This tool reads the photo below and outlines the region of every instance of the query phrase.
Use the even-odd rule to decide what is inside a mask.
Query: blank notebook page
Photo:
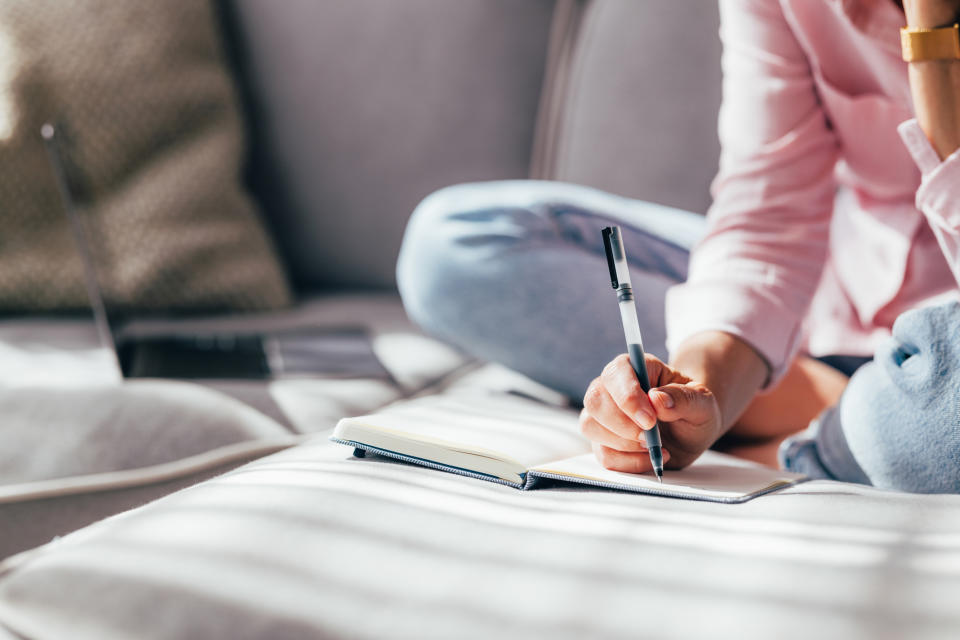
[[[534,404],[520,399],[492,395],[479,402],[474,396],[461,400],[450,396],[429,397],[391,407],[373,416],[364,416],[348,419],[352,422],[401,431],[442,441],[455,450],[472,449],[487,450],[503,454],[527,467],[577,455],[590,451],[589,443],[579,434],[577,414],[569,410]]]
[[[533,471],[597,481],[607,486],[650,491],[661,491],[679,495],[724,499],[741,497],[795,482],[804,476],[761,466],[713,451],[707,451],[689,467],[679,471],[665,470],[661,485],[652,473],[635,474],[612,471],[603,468],[592,454],[581,455],[568,459],[537,466]]]

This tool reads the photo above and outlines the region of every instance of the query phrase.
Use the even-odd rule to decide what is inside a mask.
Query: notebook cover
[[[379,455],[438,470],[505,485],[520,489],[526,489],[530,485],[528,474],[523,474],[524,482],[514,483],[496,476],[485,474],[462,468],[443,464],[430,460],[404,454],[363,443],[330,437],[330,441]]]
[[[748,494],[726,497],[687,493],[655,488],[639,488],[634,486],[541,471],[531,471],[522,475],[524,481],[520,483],[510,482],[499,477],[441,463],[384,449],[364,443],[331,437],[331,441],[371,453],[434,469],[504,485],[523,490],[535,489],[540,480],[553,480],[571,484],[579,484],[645,495],[729,504],[736,504],[795,485],[808,479],[800,478],[790,481],[780,481]]]

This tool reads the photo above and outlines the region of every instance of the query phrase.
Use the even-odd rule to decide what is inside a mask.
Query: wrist
[[[718,438],[733,425],[768,378],[770,370],[764,358],[751,346],[741,339],[729,333],[718,331],[706,331],[692,336],[679,345],[671,361],[671,366],[685,375],[707,387],[715,397],[721,414],[721,423],[717,434]]]
[[[907,26],[920,29],[928,29],[954,25],[960,18],[960,3],[956,0],[904,0],[903,5],[906,18]]]

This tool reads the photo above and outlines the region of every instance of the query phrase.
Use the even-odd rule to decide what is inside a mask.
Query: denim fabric
[[[894,324],[892,337],[877,351],[874,361],[860,368],[852,378],[838,406],[826,412],[805,432],[788,440],[781,449],[781,462],[787,469],[800,470],[814,476],[861,482],[865,476],[876,487],[926,493],[960,493],[960,304],[952,302],[903,313]]]
[[[627,199],[587,188],[555,182],[506,181],[457,185],[432,194],[416,209],[407,228],[398,263],[398,285],[409,316],[427,331],[483,359],[502,363],[579,401],[590,382],[612,358],[626,350],[616,296],[612,290],[601,237],[601,228],[612,224],[621,225],[646,351],[665,359],[664,296],[669,287],[685,279],[690,249],[705,229],[703,216],[663,206]]]
[[[839,404],[827,409],[811,422],[807,429],[786,439],[781,445],[777,455],[781,467],[791,471],[804,474],[813,479],[831,479],[870,485],[871,481],[850,451],[840,420]]]
[[[665,359],[664,297],[667,289],[685,278],[690,249],[704,233],[704,218],[692,213],[603,193],[589,188],[551,182],[511,181],[458,185],[433,193],[415,210],[407,229],[398,264],[399,289],[410,317],[429,332],[482,359],[499,362],[578,400],[606,363],[625,350],[624,337],[603,251],[600,228],[614,223],[622,227],[646,351]],[[787,440],[781,450],[781,465],[810,475],[911,491],[960,493],[960,313],[955,304],[905,313],[895,324],[893,339],[866,365],[863,358],[823,358],[826,362],[854,375],[838,406],[825,412],[804,432]]]

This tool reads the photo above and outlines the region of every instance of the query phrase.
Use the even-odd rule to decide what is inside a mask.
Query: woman
[[[960,59],[902,60],[899,27],[930,28],[954,24],[960,17],[960,0],[828,0],[721,0],[724,88],[720,120],[721,166],[706,223],[698,216],[563,184],[519,182],[461,185],[433,194],[411,219],[398,267],[399,285],[410,315],[431,331],[480,356],[499,361],[575,397],[583,395],[582,429],[605,467],[634,473],[650,470],[641,432],[661,420],[667,468],[681,468],[713,445],[769,464],[779,464],[814,475],[908,490],[960,492],[960,310],[960,153]],[[599,228],[612,223],[622,226],[649,353],[647,367],[655,389],[644,395],[623,352],[623,339],[606,278]]]

